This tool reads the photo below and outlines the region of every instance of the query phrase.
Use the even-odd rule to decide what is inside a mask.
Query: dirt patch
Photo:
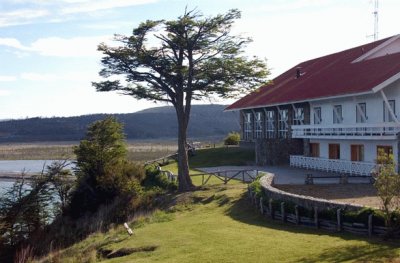
[[[326,185],[273,185],[277,188],[287,192],[296,194],[309,196],[342,202],[361,205],[378,208],[381,206],[381,201],[377,195],[376,190],[373,185],[369,184],[328,184]]]
[[[142,252],[151,252],[157,249],[159,247],[157,246],[143,246],[145,247],[129,248],[122,248],[114,251],[110,249],[100,249],[99,251],[102,256],[109,259],[112,258],[121,257],[129,255],[133,253]]]

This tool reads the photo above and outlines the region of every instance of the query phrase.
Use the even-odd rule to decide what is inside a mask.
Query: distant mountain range
[[[107,116],[111,115],[115,117],[124,124],[124,129],[127,139],[171,139],[177,137],[177,125],[175,109],[171,106],[166,106],[147,109],[142,111],[126,114],[100,114],[86,115],[75,117],[31,118],[18,120],[6,120],[0,121],[0,142],[17,142],[52,141],[77,141],[83,138],[89,124],[95,121],[103,119]],[[229,131],[236,131],[240,130],[238,113],[228,112],[222,112],[226,105],[192,105],[191,118],[189,125],[188,134],[188,138],[224,137]]]

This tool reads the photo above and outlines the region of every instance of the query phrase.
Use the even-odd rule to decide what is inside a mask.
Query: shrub
[[[224,144],[227,145],[239,145],[240,139],[240,134],[237,132],[230,132],[226,138],[224,140]]]
[[[143,181],[143,186],[147,187],[148,188],[153,188],[158,187],[165,190],[171,190],[173,191],[177,189],[177,182],[173,182],[169,180],[168,179],[165,175],[160,173],[160,172],[156,167],[152,166],[151,166],[147,168],[146,173],[146,177]]]

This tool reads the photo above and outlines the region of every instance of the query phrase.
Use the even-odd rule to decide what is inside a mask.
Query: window
[[[286,138],[288,134],[288,122],[287,124],[288,118],[288,110],[286,109],[282,109],[284,110],[279,110],[278,131],[279,137],[282,138]]]
[[[340,144],[329,144],[329,159],[340,159]]]
[[[266,134],[267,138],[275,138],[275,112],[271,110],[270,111],[266,111]]]
[[[295,108],[294,111],[293,125],[302,125],[304,120],[304,109],[302,108]]]
[[[334,105],[333,108],[333,123],[342,123],[343,120],[342,115],[342,106],[340,105]]]
[[[379,145],[381,146],[377,146],[377,163],[382,163],[382,159],[381,161],[378,157],[379,156],[381,152],[382,153],[386,154],[388,156],[392,154],[393,154],[393,150],[392,146],[385,146]]]
[[[394,119],[392,115],[391,115],[389,110],[385,102],[383,102],[383,121],[386,122],[394,122]],[[395,100],[389,100],[388,102],[390,106],[394,113],[396,112],[395,109]]]
[[[393,154],[393,151],[392,146],[385,146],[379,145],[381,146],[377,146],[377,156],[378,156],[380,151],[382,151],[384,153],[390,155],[388,154]]]
[[[319,143],[310,143],[310,156],[313,157],[320,157],[320,147]]]
[[[356,123],[365,123],[366,121],[366,103],[358,103],[356,107]]]
[[[364,161],[364,145],[351,145],[351,161]]]
[[[255,116],[254,114],[255,120],[254,119],[255,126],[255,138],[262,138],[262,113],[260,112],[255,112]]]
[[[314,107],[313,112],[314,110],[314,124],[321,124],[322,120],[321,115],[321,107]]]
[[[252,126],[251,117],[251,113],[245,113],[244,118],[244,139],[246,140],[250,140],[252,137]]]

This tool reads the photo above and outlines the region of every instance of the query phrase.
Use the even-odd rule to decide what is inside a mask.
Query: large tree
[[[231,29],[234,21],[240,17],[240,12],[236,10],[231,10],[226,13],[212,17],[205,17],[196,10],[187,11],[175,20],[168,21],[162,20],[144,22],[134,29],[131,36],[115,35],[115,39],[121,46],[110,46],[103,43],[97,48],[105,55],[101,60],[103,67],[99,74],[107,80],[93,84],[98,91],[118,91],[136,98],[170,103],[175,107],[178,124],[178,179],[180,191],[190,190],[193,186],[189,174],[187,147],[187,129],[190,116],[191,104],[193,100],[200,100],[217,95],[224,98],[233,97],[246,93],[264,83],[269,73],[265,61],[256,57],[248,58],[243,53],[243,49],[252,39],[231,35]],[[114,76],[113,80],[107,79]]]

